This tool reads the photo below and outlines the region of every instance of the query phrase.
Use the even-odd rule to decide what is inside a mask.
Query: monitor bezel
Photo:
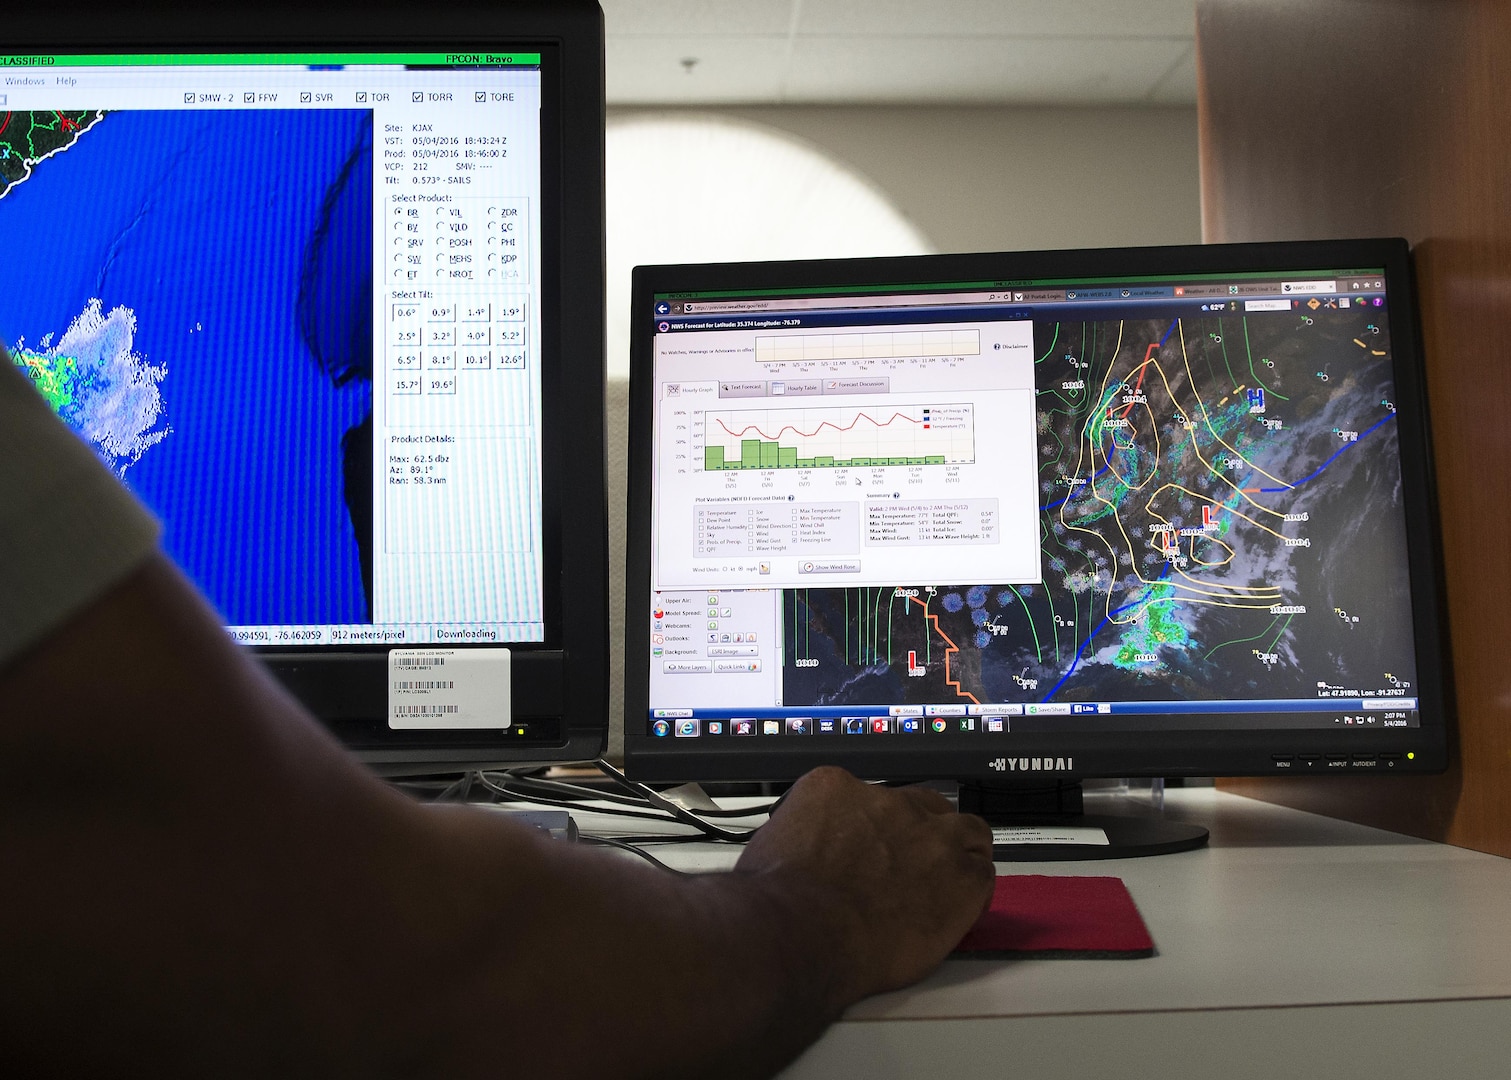
[[[607,510],[604,423],[604,57],[602,12],[595,0],[455,0],[423,10],[391,2],[354,5],[316,3],[237,6],[160,3],[141,7],[87,4],[89,18],[61,39],[56,12],[40,9],[14,13],[7,24],[6,52],[74,54],[141,52],[335,52],[527,50],[543,53],[542,176],[543,301],[542,306],[542,479],[546,641],[512,643],[512,715],[535,721],[541,737],[516,739],[500,731],[396,731],[386,727],[388,646],[254,649],[253,654],[351,750],[381,773],[409,774],[593,758],[604,752],[608,735],[608,631]],[[588,420],[566,438],[566,418]]]
[[[997,253],[835,260],[636,267],[632,287],[625,717],[626,770],[644,780],[789,780],[820,764],[836,764],[866,778],[1004,780],[992,763],[1005,755],[1033,763],[1029,780],[1053,778],[1303,775],[1278,764],[1277,757],[1342,755],[1362,762],[1381,752],[1403,754],[1393,773],[1439,772],[1447,766],[1451,702],[1434,471],[1424,370],[1410,250],[1401,238]],[[1344,268],[1352,266],[1385,268],[1401,446],[1402,490],[1418,669],[1419,729],[1351,731],[1345,740],[1328,730],[1142,732],[1125,736],[1083,732],[1011,734],[961,745],[958,737],[892,736],[885,747],[869,748],[865,739],[803,740],[763,738],[726,746],[708,740],[659,739],[646,732],[649,711],[651,567],[653,297],[665,293],[996,280],[1006,286],[1022,280]],[[1312,769],[1304,775],[1377,774],[1379,769]],[[905,752],[897,738],[917,738]]]

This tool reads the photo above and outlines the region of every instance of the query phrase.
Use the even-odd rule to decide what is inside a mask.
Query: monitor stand
[[[1157,809],[1124,799],[1112,814],[1085,814],[1081,781],[1069,779],[1036,786],[1015,786],[978,781],[959,782],[959,810],[983,816],[994,829],[994,858],[998,861],[1053,861],[1110,859],[1174,853],[1202,847],[1208,840],[1208,829],[1164,818]]]

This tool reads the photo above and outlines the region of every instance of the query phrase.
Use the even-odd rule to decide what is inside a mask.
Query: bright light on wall
[[[610,119],[607,130],[607,249],[608,447],[610,523],[611,755],[622,752],[626,499],[625,495],[630,271],[640,264],[919,254],[934,250],[928,240],[872,185],[816,148],[785,133],[751,123],[703,114],[640,114]]]
[[[640,114],[610,120],[607,129],[607,360],[610,378],[627,377],[631,267],[639,264],[923,254],[934,250],[928,240],[870,183],[819,150],[788,134],[748,122],[701,114]]]

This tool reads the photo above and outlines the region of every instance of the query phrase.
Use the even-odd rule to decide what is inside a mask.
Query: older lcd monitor
[[[631,530],[626,748],[632,774],[661,779],[791,778],[823,762],[879,779],[957,778],[973,789],[1100,777],[1404,773],[1444,767],[1445,705],[1427,416],[1406,243],[1382,240],[637,268],[633,291]]]
[[[387,769],[593,757],[606,737],[606,582],[603,468],[602,30],[596,3],[443,3],[424,7],[371,4],[356,15],[334,7],[152,6],[76,19],[40,9],[8,18],[0,95],[0,229],[10,256],[0,266],[0,335],[58,412],[164,522],[163,546],[217,606],[233,636],[256,651],[353,750]]]

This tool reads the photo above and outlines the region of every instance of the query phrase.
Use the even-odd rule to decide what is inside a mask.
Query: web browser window
[[[649,735],[668,739],[927,736],[985,739],[1006,732],[1418,727],[1420,721],[1385,278],[1380,268],[1096,280],[1051,280],[656,294],[653,299],[653,386]]]
[[[58,413],[165,522],[164,546],[210,597],[237,639],[262,646],[543,641],[540,330],[541,326],[542,53],[494,52],[7,56],[0,80],[0,228],[14,257],[0,268],[0,336]]]

